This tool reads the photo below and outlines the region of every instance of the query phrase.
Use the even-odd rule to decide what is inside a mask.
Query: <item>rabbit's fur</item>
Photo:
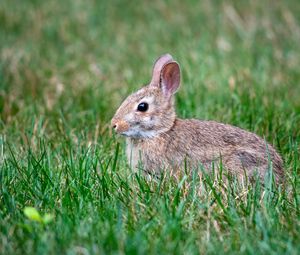
[[[212,167],[217,168],[221,165],[231,173],[239,178],[246,174],[248,178],[252,178],[256,173],[262,180],[268,169],[272,168],[277,182],[282,180],[284,175],[282,159],[274,148],[257,135],[233,126],[216,122],[192,119],[184,120],[176,117],[173,95],[180,85],[180,69],[178,63],[174,61],[171,55],[167,54],[158,58],[154,65],[152,79],[149,84],[128,97],[120,106],[112,120],[112,125],[117,133],[127,136],[127,155],[129,163],[135,168],[141,166],[145,172],[155,174],[165,170],[176,172],[187,168],[191,169],[201,167],[209,171]],[[137,110],[140,103],[148,103],[148,108],[145,112]]]

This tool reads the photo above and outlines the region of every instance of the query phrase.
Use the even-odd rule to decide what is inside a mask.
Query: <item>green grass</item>
[[[299,182],[300,160],[299,152],[300,134],[300,5],[297,1],[225,1],[146,1],[57,1],[11,1],[0,1],[0,250],[0,254],[223,254],[298,254],[300,249],[300,186]],[[286,184],[284,188],[275,187],[268,181],[265,186],[242,184],[233,179],[228,183],[213,175],[199,177],[196,173],[176,180],[167,175],[158,180],[148,180],[141,173],[133,174],[127,165],[124,149],[124,139],[114,135],[109,126],[110,120],[118,106],[127,95],[149,81],[153,61],[160,55],[167,52],[171,53],[182,66],[182,87],[175,97],[179,117],[210,119],[232,124],[255,132],[275,146],[283,157],[286,171]],[[26,207],[35,207],[42,216],[48,213],[54,217],[50,223],[35,221],[23,214]]]

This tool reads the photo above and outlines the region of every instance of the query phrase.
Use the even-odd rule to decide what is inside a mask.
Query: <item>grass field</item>
[[[300,155],[300,5],[298,1],[143,1],[99,1],[67,0],[31,1],[5,0],[0,3],[0,254],[299,254],[300,248]],[[266,181],[265,185],[242,185],[235,180],[225,183],[217,176],[183,176],[179,181],[167,176],[158,180],[148,180],[141,174],[134,174],[128,167],[124,151],[124,139],[114,135],[110,127],[110,120],[122,100],[129,94],[149,81],[153,61],[160,55],[167,52],[171,53],[182,66],[182,86],[176,98],[177,114],[184,118],[212,119],[232,124],[257,133],[275,146],[284,159],[286,172],[286,186],[279,188]]]

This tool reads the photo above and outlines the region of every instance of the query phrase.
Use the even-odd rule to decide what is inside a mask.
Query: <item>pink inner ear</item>
[[[171,63],[167,63],[163,68],[161,75],[161,86],[163,91],[165,95],[169,97],[170,96],[176,92],[180,84],[180,70],[179,66],[177,62],[169,62]]]
[[[152,77],[150,84],[152,86],[160,86],[160,78],[162,70],[165,65],[173,60],[172,56],[169,54],[165,54],[158,58],[154,64],[153,68]]]

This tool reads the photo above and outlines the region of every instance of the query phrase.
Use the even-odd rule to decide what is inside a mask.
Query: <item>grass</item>
[[[7,254],[216,254],[298,254],[300,249],[299,175],[300,167],[299,145],[300,139],[300,45],[300,6],[298,1],[252,1],[248,3],[244,1],[165,1],[138,2],[134,1],[20,1],[0,1],[0,168],[0,254]],[[110,120],[121,101],[130,93],[149,81],[152,63],[160,54],[170,52],[182,66],[182,86],[175,100],[179,117],[210,119],[232,124],[255,132],[275,146],[284,158],[286,173],[286,187],[277,188],[268,181],[265,186],[242,184],[233,179],[228,183],[221,180],[218,174],[185,176],[177,180],[167,175],[158,180],[147,180],[141,173],[133,174],[126,163],[123,139],[114,135],[109,126]],[[25,215],[23,210],[34,206],[41,216],[48,214],[55,218],[46,223]]]

